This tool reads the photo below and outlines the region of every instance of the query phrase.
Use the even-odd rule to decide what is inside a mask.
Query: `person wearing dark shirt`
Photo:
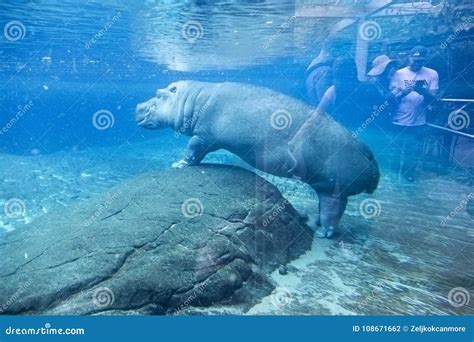
[[[327,40],[323,42],[321,50],[318,56],[314,58],[306,70],[306,83],[307,97],[310,104],[314,106],[318,105],[327,89],[333,84],[333,64],[335,60],[344,50],[340,47],[338,49],[338,44],[336,40]]]
[[[391,80],[393,76],[397,69],[398,65],[397,61],[392,59],[385,55],[381,55],[374,58],[372,63],[372,67],[367,74],[369,78],[367,82],[372,91],[372,93],[376,98],[372,98],[372,103],[379,104],[385,101],[389,101],[389,104],[396,105],[396,100],[390,89]]]
[[[359,101],[360,83],[357,78],[357,69],[353,59],[351,58],[339,58],[334,62],[333,69],[333,84],[326,91],[317,107],[317,111],[329,113],[333,118],[348,128],[356,123],[359,116],[361,106],[357,102]]]

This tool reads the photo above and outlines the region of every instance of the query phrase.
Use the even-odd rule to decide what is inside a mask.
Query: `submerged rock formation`
[[[0,242],[0,314],[173,314],[183,312],[187,307],[212,306],[221,304],[232,305],[245,310],[274,289],[269,273],[309,250],[312,242],[312,232],[301,220],[298,214],[274,186],[249,171],[231,166],[204,165],[180,170],[159,171],[136,178],[117,186],[100,198],[68,208],[63,211],[42,216],[26,227],[6,234]]]

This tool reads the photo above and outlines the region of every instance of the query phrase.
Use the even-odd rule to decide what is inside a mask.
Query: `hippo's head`
[[[157,89],[156,96],[147,101],[137,105],[135,115],[135,120],[139,126],[149,129],[160,129],[173,124],[173,116],[177,107],[176,106],[178,95],[178,90],[181,86],[180,82],[173,82],[168,87],[161,89]]]

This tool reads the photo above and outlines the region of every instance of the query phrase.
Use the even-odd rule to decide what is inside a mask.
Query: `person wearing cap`
[[[428,50],[422,46],[418,46],[413,48],[410,52],[408,60],[408,66],[396,71],[393,76],[390,83],[390,88],[393,95],[397,101],[397,108],[393,117],[392,122],[396,132],[400,153],[401,171],[403,176],[410,182],[414,180],[414,175],[421,150],[421,143],[423,139],[425,123],[427,122],[426,111],[427,106],[436,98],[438,89],[438,74],[435,70],[425,67],[428,54]]]
[[[383,101],[386,100],[390,102],[394,102],[394,98],[390,90],[390,86],[391,80],[397,68],[398,61],[391,59],[385,54],[378,56],[372,61],[372,67],[367,74],[369,77],[368,84],[373,87],[377,95],[382,98]]]

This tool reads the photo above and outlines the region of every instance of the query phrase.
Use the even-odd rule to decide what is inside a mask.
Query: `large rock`
[[[7,234],[0,242],[0,314],[130,314],[134,313],[155,314],[170,314],[183,312],[190,307],[221,305],[233,305],[244,310],[272,291],[274,286],[268,274],[275,268],[290,261],[310,249],[313,233],[301,220],[294,208],[285,200],[274,186],[249,171],[229,166],[206,165],[187,169],[156,172],[139,177],[116,187],[100,198],[60,212],[43,216],[25,228]]]

